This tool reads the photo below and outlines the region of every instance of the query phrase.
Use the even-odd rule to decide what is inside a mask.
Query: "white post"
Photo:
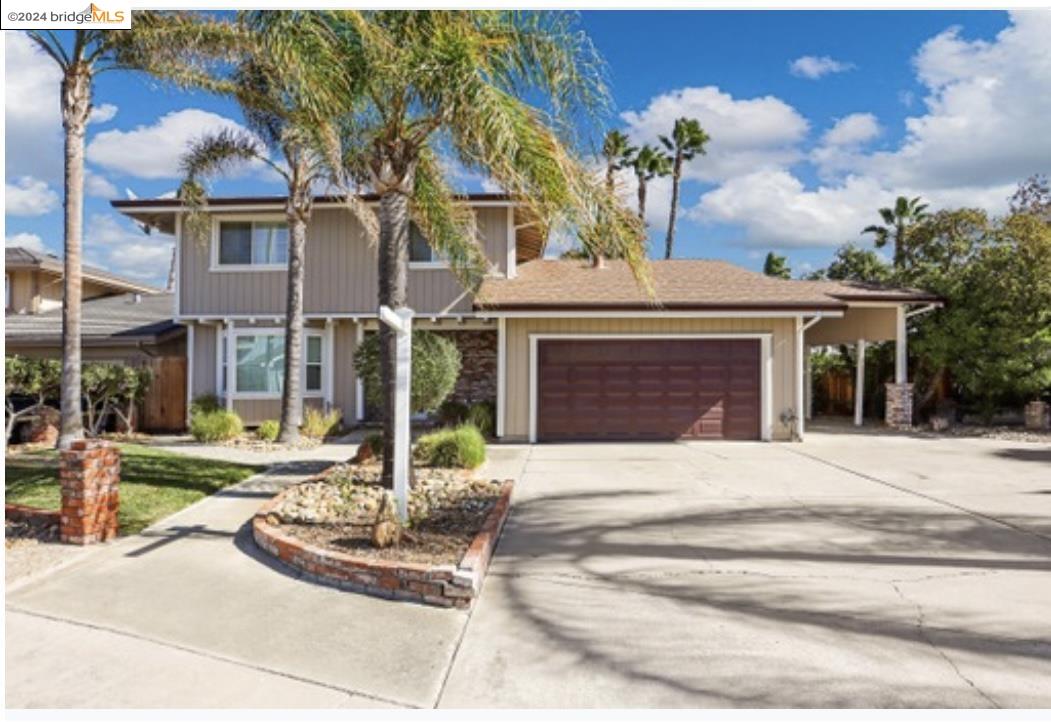
[[[227,319],[224,323],[226,358],[226,384],[225,405],[226,411],[233,411],[233,406],[235,387],[236,349],[232,321]]]
[[[335,321],[331,318],[327,318],[325,322],[322,353],[323,367],[322,371],[323,379],[322,383],[325,411],[329,412],[334,406],[334,359]]]
[[[364,385],[360,377],[356,376],[355,389],[355,411],[356,421],[360,422],[364,420],[365,412]],[[364,340],[364,325],[361,319],[355,320],[355,352]]]
[[[193,397],[194,360],[195,356],[195,324],[191,322],[187,324],[187,355],[186,378],[186,400],[185,421],[187,428],[191,425],[190,408],[192,403]]]
[[[858,338],[856,348],[856,376],[854,390],[854,425],[860,427],[863,423],[864,387],[865,375],[865,365],[866,341]]]
[[[410,420],[411,416],[410,397],[411,375],[411,343],[413,311],[408,308],[392,309],[386,306],[380,306],[380,320],[396,332],[396,345],[393,459],[393,485],[399,519],[403,522],[408,521],[408,483],[410,466],[411,440]]]
[[[795,327],[795,346],[794,401],[796,420],[796,432],[798,440],[802,441],[805,435],[804,392],[804,362],[803,349],[805,338],[805,328],[802,316],[797,316]]]
[[[811,352],[811,346],[804,347],[805,399],[805,412],[807,421],[813,419],[813,382]]]
[[[506,380],[506,318],[500,316],[498,320],[497,349],[497,385],[496,408],[496,435],[498,439],[504,437],[504,428],[505,422],[504,418],[505,410]]]
[[[906,314],[904,305],[899,305],[896,310],[895,370],[895,384],[902,384],[907,383],[908,379],[907,366],[907,337]]]

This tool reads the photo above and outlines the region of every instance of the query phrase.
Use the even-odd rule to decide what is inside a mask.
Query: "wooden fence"
[[[187,361],[185,357],[154,357],[143,364],[153,372],[153,382],[141,406],[138,430],[149,432],[172,431],[180,431],[185,428],[186,410],[186,385]]]

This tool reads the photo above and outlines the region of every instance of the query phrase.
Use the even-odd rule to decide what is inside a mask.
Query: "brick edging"
[[[5,519],[9,519],[13,521],[31,521],[38,520],[57,525],[61,522],[61,511],[43,509],[16,503],[5,503]]]
[[[404,600],[446,607],[467,608],[479,592],[491,558],[509,512],[514,482],[506,480],[501,487],[500,495],[458,565],[432,565],[369,559],[308,544],[282,531],[267,521],[267,516],[280,504],[288,490],[282,491],[259,508],[252,521],[253,537],[259,547],[282,562],[299,570],[310,580],[347,590],[392,599]],[[307,481],[318,481],[328,474],[322,474]]]

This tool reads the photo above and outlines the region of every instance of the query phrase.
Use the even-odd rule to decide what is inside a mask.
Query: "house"
[[[81,303],[81,355],[83,363],[98,362],[150,367],[154,375],[154,381],[141,409],[138,425],[141,430],[154,431],[182,429],[186,414],[186,328],[173,320],[173,293],[125,293],[117,295],[96,296]],[[60,307],[33,314],[6,316],[5,351],[8,356],[61,359],[62,353],[62,311]]]
[[[642,292],[624,263],[613,261],[598,269],[584,261],[544,259],[545,237],[511,198],[493,193],[461,197],[475,212],[482,245],[493,268],[475,297],[464,291],[446,265],[414,231],[408,281],[409,305],[416,311],[416,327],[451,334],[464,354],[464,370],[455,394],[466,401],[493,400],[497,409],[497,436],[507,441],[703,438],[783,440],[804,435],[808,346],[895,340],[898,348],[896,382],[888,388],[890,422],[905,423],[912,404],[905,357],[907,314],[930,308],[938,299],[921,291],[832,282],[791,281],[771,278],[719,261],[689,260],[652,262],[653,298]],[[281,197],[211,198],[211,227],[205,238],[183,237],[183,206],[175,199],[113,201],[113,206],[136,221],[177,235],[174,319],[188,328],[188,397],[216,393],[250,425],[279,416],[288,244]],[[340,409],[348,420],[362,420],[367,410],[351,361],[357,344],[377,327],[377,267],[375,251],[338,198],[318,197],[308,233],[305,270],[304,404]]]
[[[62,259],[56,256],[22,247],[7,247],[5,251],[5,315],[16,314],[36,314],[59,308],[62,304],[64,267]],[[161,290],[92,266],[84,265],[82,269],[82,287],[83,301],[116,294],[133,293],[148,294],[157,293]]]

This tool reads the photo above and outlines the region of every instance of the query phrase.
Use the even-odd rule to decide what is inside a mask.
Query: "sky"
[[[1013,12],[829,11],[587,11],[579,20],[607,62],[614,107],[604,125],[587,129],[597,144],[607,128],[620,128],[637,143],[656,143],[678,117],[697,118],[711,138],[706,154],[697,157],[684,169],[675,257],[724,259],[758,270],[769,249],[785,255],[797,276],[826,265],[837,247],[846,242],[871,243],[859,230],[878,221],[877,210],[898,195],[921,195],[935,207],[973,206],[1001,213],[1018,182],[1035,173],[1051,173],[1051,42],[1051,10]],[[191,140],[210,130],[239,127],[244,120],[234,102],[205,94],[177,91],[135,73],[105,73],[98,78],[87,140],[86,261],[154,284],[164,284],[171,258],[171,237],[145,233],[110,208],[109,199],[171,195],[179,184],[179,158]],[[62,143],[57,68],[22,35],[6,31],[6,244],[62,252]],[[281,194],[284,189],[274,172],[250,165],[212,184],[213,195]],[[658,179],[650,185],[647,217],[653,256],[662,254],[671,194],[670,180]],[[454,184],[475,191],[483,183],[451,167]],[[634,204],[635,180],[625,171],[620,180],[627,202]]]

